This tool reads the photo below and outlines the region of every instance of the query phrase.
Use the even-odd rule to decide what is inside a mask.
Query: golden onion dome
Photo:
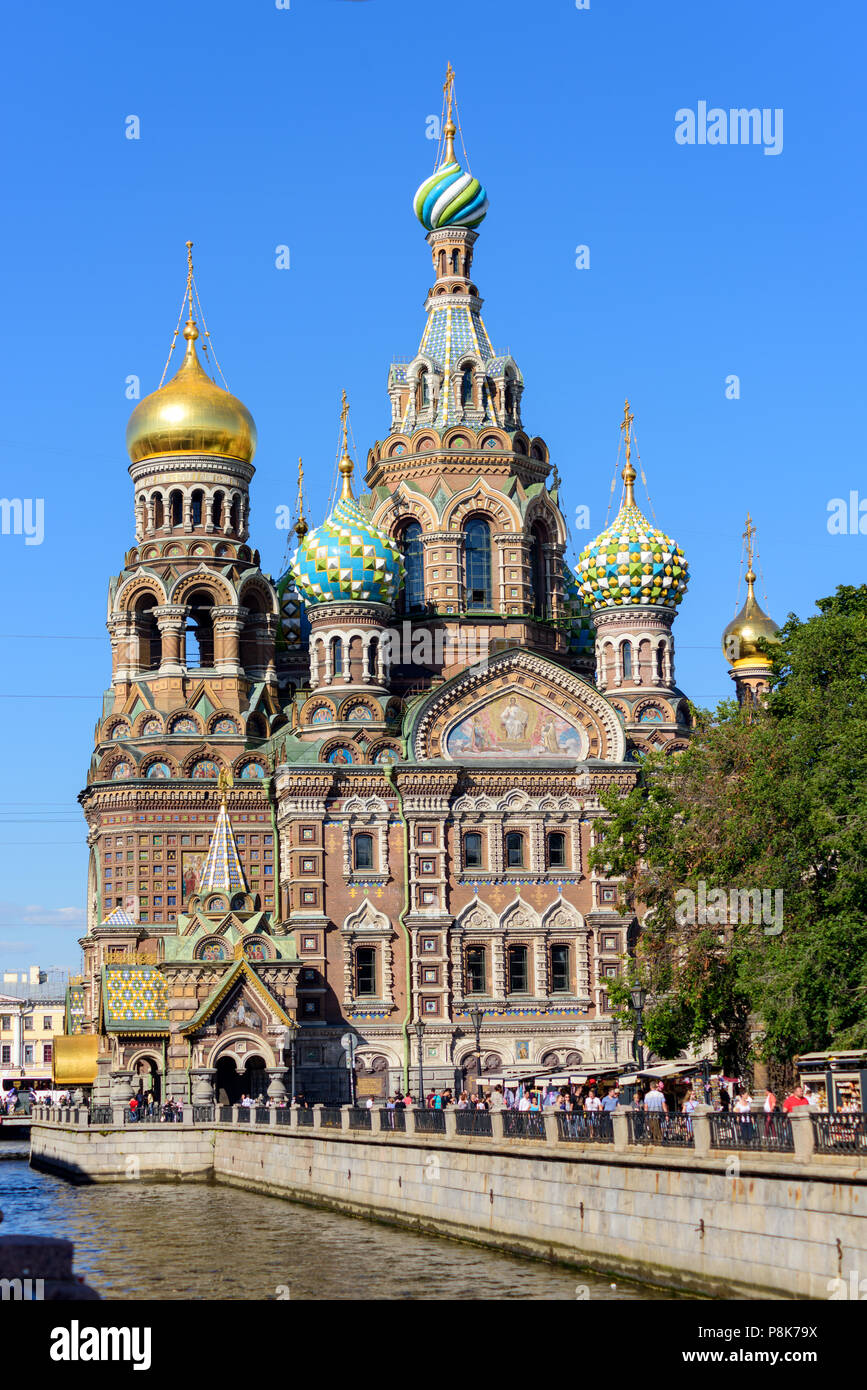
[[[725,628],[722,639],[722,652],[736,669],[739,665],[763,666],[770,669],[773,663],[768,654],[759,650],[757,643],[761,638],[772,644],[779,643],[779,625],[763,611],[755,597],[754,586],[756,576],[751,567],[746,573],[747,589],[746,602],[741,610]]]
[[[139,402],[129,420],[126,436],[127,449],[133,462],[160,455],[181,453],[213,455],[251,462],[256,449],[257,435],[253,418],[242,402],[228,391],[219,387],[206,373],[199,360],[195,344],[200,332],[191,316],[185,327],[186,351],[180,368],[169,382]]]

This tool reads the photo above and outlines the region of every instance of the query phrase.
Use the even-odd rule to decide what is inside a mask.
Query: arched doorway
[[[265,1101],[267,1093],[268,1078],[264,1059],[260,1056],[253,1056],[247,1059],[242,1079],[243,1083],[243,1088],[251,1099]]]
[[[158,1058],[148,1055],[138,1058],[133,1065],[133,1090],[146,1096],[152,1092],[155,1103],[159,1103],[161,1098],[161,1090]]]
[[[238,1071],[235,1059],[229,1055],[223,1055],[216,1062],[215,1091],[218,1105],[233,1105],[239,1102],[242,1092],[242,1078]]]

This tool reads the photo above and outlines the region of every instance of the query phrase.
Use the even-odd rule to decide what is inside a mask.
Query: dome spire
[[[294,527],[294,530],[298,538],[299,542],[303,541],[309,529],[304,515],[303,506],[303,464],[301,456],[298,457],[298,519]]]
[[[454,71],[449,60],[447,64],[447,73],[443,88],[446,106],[446,121],[444,127],[445,144],[443,156],[439,162],[440,166],[457,162],[454,149],[454,139],[456,132],[456,127],[452,118],[452,110],[454,95]]]
[[[625,487],[624,507],[635,506],[634,487],[636,472],[631,463],[632,427],[634,417],[627,398],[624,408],[624,418],[620,427],[625,439],[625,464],[622,472],[622,476]]]
[[[449,62],[444,85],[442,140],[433,174],[417,189],[413,202],[414,210],[419,220],[428,232],[450,228],[475,229],[483,220],[487,210],[488,202],[485,189],[469,170],[463,171],[455,153],[455,136],[460,130],[460,121],[454,87],[454,70]]]
[[[341,418],[342,430],[342,452],[339,464],[339,472],[342,480],[339,500],[354,500],[354,494],[352,488],[352,477],[354,469],[354,464],[348,450],[348,403],[345,388],[342,392]]]

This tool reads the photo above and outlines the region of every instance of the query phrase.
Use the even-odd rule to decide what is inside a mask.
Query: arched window
[[[332,677],[336,678],[343,675],[343,644],[340,638],[335,636],[331,640],[330,646],[331,652],[331,661]]]
[[[549,832],[547,839],[547,856],[549,868],[561,868],[565,866],[565,834],[561,832]]]
[[[473,374],[471,366],[464,366],[462,369],[460,386],[461,392],[461,405],[465,407],[472,405],[473,399]]]
[[[365,833],[359,833],[354,836],[353,843],[353,868],[358,870],[373,869],[373,838],[371,834]]]
[[[164,508],[162,494],[156,493],[153,499],[153,519],[154,529],[162,528],[164,524]]]
[[[206,591],[195,591],[188,600],[189,610],[186,628],[186,655],[185,664],[188,669],[197,667],[212,668],[214,664],[214,635],[212,611],[214,598]]]
[[[430,404],[430,398],[428,372],[426,368],[422,368],[419,373],[419,408],[423,408]]]
[[[545,548],[549,540],[547,529],[541,521],[535,521],[532,526],[531,559],[534,611],[539,618],[545,618],[549,611],[549,598],[547,578],[547,566]]]
[[[623,646],[622,651],[623,679],[628,679],[632,677],[633,671],[632,650],[630,642],[626,642]]]
[[[469,832],[464,835],[463,845],[464,853],[464,868],[482,868],[482,835],[477,832]]]
[[[459,250],[454,249],[451,256],[452,266],[452,272],[455,276],[459,274],[459,267],[460,263],[459,258]]]
[[[524,835],[519,832],[508,832],[505,837],[506,863],[506,868],[520,868],[524,866]]]
[[[232,533],[236,535],[240,535],[240,499],[236,494],[232,499],[230,508],[229,521],[229,528]]]
[[[152,594],[145,594],[135,604],[136,632],[138,640],[138,670],[155,670],[159,668],[162,654],[161,635],[157,621],[153,611],[157,604],[157,598]]]
[[[660,681],[664,679],[664,665],[665,647],[661,643],[656,650],[656,676]]]
[[[197,489],[191,494],[191,519],[193,526],[201,526],[203,518],[203,509],[204,495],[202,491]]]
[[[422,526],[417,522],[410,522],[402,532],[401,543],[405,568],[405,576],[403,594],[405,611],[410,612],[423,608],[425,599],[424,590],[424,572],[422,534]]]
[[[467,523],[465,529],[465,563],[466,605],[467,609],[490,609],[492,605],[491,562],[491,550],[490,529],[487,522],[479,517],[473,517]]]
[[[169,501],[170,511],[170,525],[173,527],[181,525],[183,521],[183,499],[181,491],[175,490],[170,495]]]
[[[212,523],[215,529],[221,529],[223,522],[223,511],[224,495],[221,491],[217,491],[214,496],[212,504]]]

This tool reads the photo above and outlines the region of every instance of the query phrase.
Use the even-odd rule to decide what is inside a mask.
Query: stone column
[[[405,1132],[408,1134],[416,1134],[416,1113],[421,1107],[415,1106],[410,1107],[405,1107]]]
[[[241,634],[248,616],[248,609],[238,606],[214,606],[211,611],[214,628],[214,668],[220,674],[242,676],[244,672],[240,659],[240,646]]]
[[[558,1112],[554,1111],[546,1111],[543,1115],[543,1121],[545,1132],[545,1140],[547,1144],[558,1144],[560,1140]]]
[[[124,1105],[132,1098],[133,1092],[131,1081],[132,1077],[131,1071],[125,1070],[112,1070],[110,1074],[110,1082],[111,1086],[110,1099],[112,1104]]]
[[[810,1163],[815,1159],[815,1135],[812,1121],[813,1117],[810,1106],[801,1106],[792,1110],[789,1117],[792,1125],[795,1153],[795,1157],[798,1161]]]
[[[492,1136],[494,1140],[502,1141],[505,1137],[504,1128],[504,1110],[500,1110],[490,1111]]]
[[[632,1106],[619,1105],[612,1113],[612,1122],[614,1139],[613,1143],[614,1151],[618,1153],[625,1153],[629,1151],[629,1118],[632,1112]]]
[[[193,1105],[213,1105],[215,1100],[214,1086],[215,1068],[196,1068],[191,1070],[191,1076],[193,1084]]]
[[[457,1136],[456,1116],[457,1113],[454,1107],[449,1107],[444,1112],[445,1136],[448,1138],[453,1138]]]
[[[152,610],[160,631],[162,644],[160,671],[160,675],[180,675],[184,673],[185,650],[185,627],[187,610],[184,605],[162,605]]]
[[[112,651],[112,679],[114,683],[123,683],[129,681],[137,670],[138,660],[134,615],[127,612],[111,614],[107,621]]]
[[[705,1105],[697,1105],[692,1113],[692,1125],[694,1141],[694,1153],[696,1157],[709,1157],[711,1150],[711,1130],[709,1116],[714,1113],[712,1107]]]
[[[287,1094],[284,1081],[285,1073],[285,1067],[278,1067],[276,1068],[268,1068],[267,1073],[270,1079],[267,1089],[267,1094],[268,1098],[277,1101],[285,1098]]]
[[[112,1060],[109,1054],[102,1054],[97,1057],[97,1074],[93,1084],[92,1093],[92,1102],[94,1106],[105,1105],[110,1103],[111,1074]]]
[[[322,1111],[324,1107],[321,1103],[317,1103],[312,1107],[313,1113],[313,1128],[316,1130],[321,1129],[321,1123]]]

